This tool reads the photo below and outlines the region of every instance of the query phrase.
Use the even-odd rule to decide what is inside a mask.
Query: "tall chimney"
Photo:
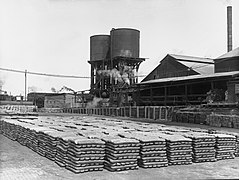
[[[227,50],[228,52],[232,50],[232,6],[227,6]]]

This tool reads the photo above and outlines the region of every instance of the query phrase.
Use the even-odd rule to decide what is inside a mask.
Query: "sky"
[[[121,0],[0,0],[0,68],[14,69],[17,70],[53,74],[58,74],[80,76],[90,76],[90,66],[88,62],[90,55],[90,36],[100,34],[109,34],[112,28],[134,28],[140,30],[140,57],[148,59],[140,65],[139,72],[140,75],[146,75],[152,71],[167,54],[176,54],[202,57],[215,58],[227,52],[226,9],[227,5],[232,5],[233,17],[233,49],[239,46],[239,0]],[[28,92],[37,91],[46,92],[50,92],[52,87],[58,90],[63,86],[67,86],[77,91],[90,89],[90,79],[75,79],[50,77],[33,75],[27,75],[27,88]],[[24,95],[24,74],[11,72],[0,70],[0,84],[2,84],[2,89],[13,95]]]

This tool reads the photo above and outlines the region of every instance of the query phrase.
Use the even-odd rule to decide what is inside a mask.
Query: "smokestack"
[[[227,6],[227,50],[228,52],[232,50],[232,6]]]

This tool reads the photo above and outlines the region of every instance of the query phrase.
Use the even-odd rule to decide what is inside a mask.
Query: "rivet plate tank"
[[[139,45],[140,31],[135,29],[125,28],[121,28],[117,29],[112,29],[110,33],[111,35],[111,58],[113,58],[117,56],[130,57],[138,58],[139,56]]]
[[[90,37],[90,59],[91,61],[104,60],[108,58],[110,58],[110,35],[95,35]]]

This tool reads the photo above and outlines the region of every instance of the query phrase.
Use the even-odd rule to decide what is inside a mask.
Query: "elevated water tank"
[[[111,58],[113,58],[117,56],[130,57],[138,58],[139,56],[139,45],[140,31],[135,29],[124,28],[121,28],[117,29],[112,29],[110,33],[111,35]]]
[[[95,35],[90,37],[90,60],[92,61],[103,60],[109,58],[110,58],[110,35]]]

